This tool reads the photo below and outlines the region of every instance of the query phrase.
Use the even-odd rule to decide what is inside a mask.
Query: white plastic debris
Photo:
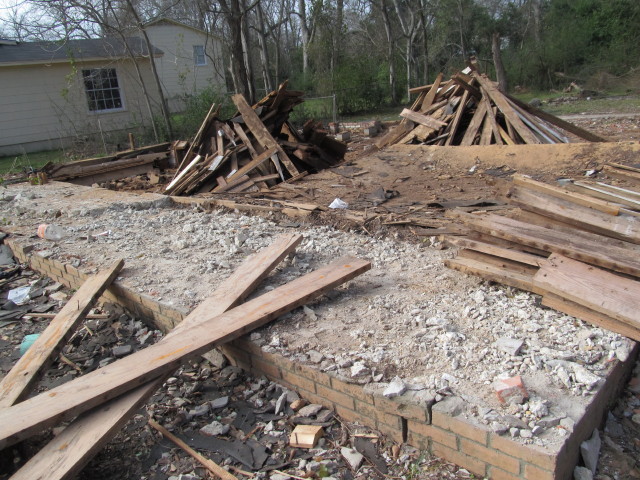
[[[328,208],[337,209],[347,209],[349,204],[345,202],[339,198],[335,198],[331,203]]]
[[[30,284],[27,286],[20,287],[10,290],[8,293],[8,300],[10,300],[17,305],[21,305],[29,301],[29,295],[31,288]]]

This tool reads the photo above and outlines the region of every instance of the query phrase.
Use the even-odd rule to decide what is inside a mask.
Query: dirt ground
[[[344,251],[374,258],[374,271],[351,289],[340,293],[338,305],[310,305],[311,314],[304,310],[294,313],[285,324],[264,329],[254,338],[267,346],[305,362],[315,362],[308,354],[311,350],[323,368],[351,369],[358,361],[371,371],[369,381],[388,382],[398,374],[436,393],[450,387],[456,394],[492,380],[499,372],[484,367],[479,358],[464,354],[473,334],[463,323],[472,318],[492,340],[506,335],[527,337],[527,351],[533,355],[552,344],[573,345],[569,350],[593,352],[585,364],[597,367],[592,372],[600,373],[598,359],[620,347],[621,338],[573,321],[573,328],[548,328],[566,320],[537,307],[535,297],[488,284],[442,268],[442,259],[448,255],[434,236],[453,227],[443,214],[446,208],[505,209],[502,194],[512,172],[525,173],[547,182],[566,177],[578,178],[599,169],[608,160],[632,165],[640,162],[640,118],[588,118],[575,123],[626,143],[619,145],[522,146],[517,157],[509,149],[496,147],[473,148],[455,147],[443,154],[437,147],[396,146],[378,152],[372,148],[372,140],[355,134],[345,164],[277,188],[266,195],[235,195],[229,199],[266,206],[271,201],[288,201],[317,204],[326,210],[308,217],[304,224],[277,217],[262,219],[221,215],[216,222],[196,211],[179,211],[170,217],[152,207],[138,212],[127,207],[109,212],[109,198],[87,198],[94,207],[77,207],[70,216],[63,206],[40,204],[40,213],[54,220],[57,211],[65,212],[61,222],[80,239],[51,249],[57,255],[75,256],[83,261],[107,261],[122,251],[133,257],[143,247],[144,253],[131,261],[124,275],[139,290],[189,310],[202,299],[206,291],[195,285],[174,298],[176,287],[163,280],[167,275],[153,262],[160,257],[182,262],[196,251],[193,264],[201,266],[192,278],[212,279],[237,264],[238,256],[263,246],[274,231],[302,228],[313,237],[274,279],[276,284]],[[639,426],[631,420],[640,403],[636,385],[628,385],[603,431],[604,445],[597,479],[640,478]],[[105,466],[117,472],[117,458],[139,455],[141,446],[153,443],[140,416],[95,461],[82,478],[116,478],[94,473]],[[336,321],[363,311],[381,330],[380,340],[364,329],[349,337],[348,331],[359,328],[348,321],[339,352],[322,350]],[[417,462],[417,475],[395,470],[407,478],[469,478],[465,472],[439,465],[439,476],[429,476],[435,465]],[[141,179],[112,183],[111,188],[141,192],[155,189]],[[507,369],[531,368],[517,358],[488,357]],[[414,348],[416,353],[393,363],[384,358],[395,348]],[[430,342],[444,342],[446,347],[428,363],[421,363]],[[198,247],[213,242],[223,256],[215,263],[207,262],[207,251]],[[338,212],[325,209],[336,197],[348,203],[349,208]],[[415,373],[422,369],[447,373],[453,378],[433,378]],[[14,232],[28,236],[33,225],[24,221]],[[121,478],[141,478],[142,467],[132,467],[131,474]],[[360,298],[348,311],[342,311],[339,303]],[[568,403],[576,402],[589,391],[579,388]],[[88,237],[112,229],[112,233],[88,242]],[[409,293],[431,291],[420,300]],[[394,338],[412,338],[394,347]],[[547,392],[544,382],[534,389]],[[92,254],[99,247],[101,259]],[[220,371],[210,378],[218,382]],[[571,405],[560,405],[566,413]]]

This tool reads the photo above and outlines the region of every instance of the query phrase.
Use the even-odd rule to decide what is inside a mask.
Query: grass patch
[[[543,102],[542,107],[543,110],[554,115],[595,114],[626,113],[637,113],[640,109],[640,96],[636,95],[624,95],[596,97],[590,99],[580,98],[572,94],[540,92],[529,92],[513,96],[526,103],[535,98],[539,99]],[[552,101],[559,98],[572,98],[571,101],[560,103],[553,103]]]
[[[0,157],[0,174],[29,172],[33,169],[37,169],[43,167],[47,162],[58,163],[68,161],[62,150],[50,150],[52,151],[47,151]]]

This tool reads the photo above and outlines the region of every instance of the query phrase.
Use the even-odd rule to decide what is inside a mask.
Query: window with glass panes
[[[203,45],[195,45],[193,46],[194,58],[194,62],[195,66],[201,66],[206,65],[206,61],[205,50]]]
[[[82,70],[82,73],[90,111],[103,111],[114,110],[123,108],[123,103],[117,77],[116,68],[100,68],[98,69],[92,69]]]

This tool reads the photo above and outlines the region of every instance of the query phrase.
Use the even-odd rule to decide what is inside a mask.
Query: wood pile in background
[[[65,163],[49,163],[42,167],[41,171],[45,173],[48,179],[59,181],[66,181],[77,184],[86,185],[144,174],[154,169],[163,170],[175,165],[174,155],[181,142],[175,142],[175,144],[165,143],[119,152],[114,155],[87,159]]]
[[[181,162],[175,176],[166,188],[165,193],[173,195],[189,195],[211,192],[215,193],[253,191],[268,188],[280,182],[295,180],[305,175],[334,165],[342,160],[347,149],[345,144],[327,136],[327,132],[310,120],[304,127],[301,136],[287,119],[293,108],[302,102],[303,92],[286,90],[286,81],[255,105],[250,107],[242,95],[236,94],[231,98],[239,111],[228,122],[218,119],[218,112],[213,105]]]
[[[493,281],[542,295],[544,305],[623,335],[640,342],[640,320],[637,313],[640,309],[640,176],[634,189],[616,187],[602,183],[571,182],[565,187],[558,187],[535,181],[528,177],[516,175],[508,195],[508,201],[521,209],[510,217],[488,214],[478,215],[453,211],[448,215],[459,220],[470,230],[466,237],[445,237],[446,242],[459,248],[457,257],[446,262],[449,267]],[[634,172],[627,167],[610,165],[610,169]]]
[[[605,139],[525,103],[500,91],[497,84],[470,67],[456,74],[445,82],[441,72],[433,84],[410,89],[418,95],[411,108],[401,111],[402,121],[376,142],[378,148],[398,143],[448,146],[453,145],[467,146],[496,144],[500,145],[556,143],[570,143],[567,132],[579,137],[580,141],[601,142]]]

